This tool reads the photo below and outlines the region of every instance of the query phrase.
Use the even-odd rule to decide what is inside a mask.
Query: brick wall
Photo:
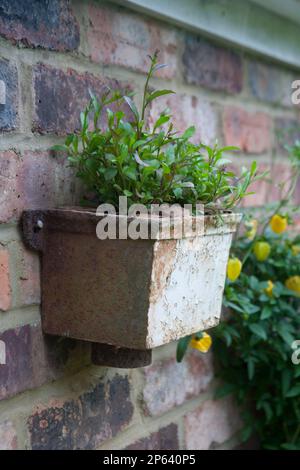
[[[152,83],[174,89],[178,94],[161,101],[173,108],[176,125],[179,129],[195,123],[198,129],[197,136],[210,143],[217,137],[221,143],[240,146],[241,150],[234,163],[238,167],[256,156],[262,168],[271,167],[273,181],[279,181],[288,171],[286,156],[278,131],[288,142],[299,133],[299,112],[290,102],[290,83],[299,76],[294,72],[214,43],[166,24],[102,2],[55,0],[49,2],[37,0],[3,0],[0,9],[0,79],[6,81],[7,101],[0,108],[0,339],[6,343],[7,364],[0,367],[0,449],[24,448],[43,449],[103,448],[158,449],[233,447],[237,444],[234,436],[240,425],[236,408],[230,399],[217,402],[213,400],[214,377],[211,357],[191,353],[181,366],[174,362],[175,344],[154,351],[154,364],[146,369],[127,371],[91,366],[89,345],[78,341],[64,340],[43,336],[40,323],[40,268],[38,255],[24,248],[18,224],[21,211],[26,208],[42,208],[79,202],[81,188],[63,159],[53,159],[48,150],[51,145],[61,141],[65,133],[77,128],[79,112],[88,99],[88,87],[97,92],[105,83],[114,86],[132,86],[141,91],[148,64],[146,56],[157,48],[161,50],[161,61],[169,64]],[[247,200],[247,205],[262,205],[276,197],[276,188],[262,184],[256,187],[258,193]]]

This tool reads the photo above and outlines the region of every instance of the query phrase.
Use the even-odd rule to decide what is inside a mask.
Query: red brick
[[[178,433],[178,428],[176,424],[172,423],[172,424],[160,429],[149,436],[138,440],[133,443],[126,448],[126,450],[179,450]]]
[[[241,108],[230,106],[226,106],[223,117],[223,130],[226,145],[231,145],[238,146],[243,151],[249,153],[258,154],[269,151],[272,147],[271,130],[272,122],[270,117],[264,113],[260,112],[251,113]]]
[[[79,27],[76,19],[71,10],[69,1],[61,0],[52,0],[48,2],[37,0],[32,0],[29,2],[26,0],[3,0],[1,3],[0,18],[0,35],[5,38],[10,40],[14,43],[21,43],[28,47],[40,47],[53,50],[73,50],[78,48],[79,44]]]
[[[255,60],[250,60],[247,67],[248,73],[248,83],[250,94],[255,98],[261,101],[264,101],[285,106],[292,106],[291,97],[292,90],[291,87],[292,82],[298,77],[293,77],[293,74],[287,71],[286,70],[270,64],[266,64]]]
[[[81,187],[77,184],[74,171],[70,168],[69,163],[65,157],[58,155],[54,157],[50,151],[25,151],[22,158],[22,164],[18,186],[22,199],[24,209],[41,209],[66,205],[71,205],[76,203],[80,200],[81,192]]]
[[[270,174],[271,185],[270,183],[269,187],[268,198],[268,202],[273,202],[278,201],[285,197],[287,193],[291,183],[290,179],[292,174],[291,166],[289,164],[279,163],[275,162],[272,166]],[[282,189],[280,188],[283,184]]]
[[[184,72],[184,76],[187,83],[201,86],[218,91],[224,91],[231,94],[239,93],[242,89],[243,81],[243,70],[241,58],[236,52],[213,44],[201,38],[187,34],[185,41],[185,47],[183,55]]]
[[[20,165],[20,158],[14,151],[5,151],[0,153],[0,223],[6,222],[16,217],[19,213],[22,206],[22,203],[17,187]]]
[[[19,302],[23,306],[26,305],[39,304],[41,300],[40,275],[40,262],[38,254],[28,250],[22,244],[19,249],[20,257],[20,262],[18,268],[19,273],[18,280]]]
[[[0,334],[0,340],[4,342],[6,346],[6,364],[0,366],[0,401],[23,391],[41,386],[42,384],[55,379],[63,375],[67,366],[72,352],[72,357],[78,356],[84,358],[84,354],[86,346],[83,343],[70,340],[63,340],[53,337],[43,336],[40,325],[27,325],[17,328],[8,330]]]
[[[287,155],[287,151],[285,146],[292,146],[296,140],[300,140],[300,121],[296,119],[283,117],[279,117],[274,119],[274,132],[276,140],[275,147],[277,153],[279,157]]]
[[[0,423],[0,450],[16,450],[17,448],[17,437],[15,428],[11,422],[7,420]]]
[[[185,417],[185,434],[186,450],[207,450],[213,447],[217,444],[221,444],[230,438],[243,426],[236,406],[231,398],[227,398],[215,401],[210,400],[203,403],[198,409],[191,412]]]
[[[145,413],[152,416],[160,415],[183,403],[189,399],[197,396],[208,388],[213,376],[212,358],[211,354],[203,355],[191,352],[181,364],[176,363],[175,359],[163,360],[144,369],[145,383],[143,394],[143,398]]]
[[[9,257],[9,252],[5,249],[0,247],[0,311],[5,311],[9,309],[11,305],[11,292],[10,280]]]
[[[176,131],[182,132],[189,127],[194,125],[197,128],[192,140],[197,143],[201,142],[207,144],[214,142],[218,133],[218,119],[217,112],[213,105],[206,101],[193,96],[178,94],[174,95],[160,97],[156,100],[155,100],[150,110],[149,123],[153,124],[163,110],[169,108],[173,116],[172,119]]]
[[[41,64],[38,64],[34,69],[35,109],[35,114],[33,124],[33,130],[42,134],[49,133],[55,133],[59,135],[64,135],[80,128],[80,113],[85,107],[90,100],[89,89],[97,96],[109,87],[113,89],[128,89],[129,87],[114,80],[102,78],[100,79],[89,73],[80,74],[71,69],[64,71]],[[105,122],[106,117],[104,111],[103,116],[103,122]],[[109,107],[113,109],[113,104]],[[128,110],[128,106],[124,109]]]
[[[17,220],[24,209],[40,209],[52,207],[64,204],[74,204],[79,198],[79,192],[76,193],[75,177],[73,171],[69,168],[65,158],[59,156],[55,158],[46,151],[25,151],[23,155],[19,156],[13,151],[0,152],[0,168],[1,172],[0,179],[0,223]]]
[[[0,131],[10,131],[15,130],[18,126],[18,75],[16,66],[9,61],[5,59],[0,59],[0,80],[4,81],[6,89],[6,101],[5,105],[0,105]]]
[[[267,203],[272,186],[271,175],[270,173],[262,180],[256,181],[249,186],[247,192],[253,192],[254,194],[249,195],[244,198],[241,203],[242,207],[256,207],[263,206]],[[259,163],[257,172],[261,174],[266,171],[270,172],[271,162],[270,165],[264,164]],[[245,166],[250,167],[251,161]]]
[[[100,382],[90,391],[83,393],[77,398],[69,398],[52,400],[48,405],[38,405],[32,415],[28,420],[28,429],[32,450],[61,450],[84,449],[94,449],[106,440],[113,437],[130,423],[133,413],[133,406],[130,399],[130,385],[127,377],[117,375],[108,382]]]
[[[157,74],[165,78],[173,78],[176,74],[178,66],[176,53],[177,51],[177,35],[176,30],[154,21],[123,9],[122,10],[104,6],[89,5],[89,14],[88,39],[90,50],[91,60],[109,65],[111,64],[129,68],[139,72],[147,72],[149,68],[149,62],[148,55],[152,55],[156,49],[160,50],[159,58],[161,63],[165,63],[169,65]]]

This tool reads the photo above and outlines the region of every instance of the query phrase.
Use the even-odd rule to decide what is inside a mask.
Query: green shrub
[[[293,342],[300,339],[300,236],[287,229],[289,223],[292,227],[294,213],[300,210],[290,205],[300,173],[300,141],[293,146],[289,148],[291,165],[291,176],[279,185],[281,193],[280,200],[264,208],[256,220],[250,212],[245,219],[242,234],[234,241],[228,266],[224,298],[225,315],[219,326],[212,330],[213,344],[217,366],[217,375],[221,380],[221,384],[217,391],[217,397],[233,394],[241,407],[241,412],[245,425],[241,435],[245,441],[253,434],[259,437],[262,448],[271,449],[300,449],[300,366],[292,361],[292,355],[300,359],[300,343],[297,351],[292,347],[297,347]],[[198,333],[178,341],[177,358],[180,362],[189,346],[205,352],[204,333]]]
[[[230,162],[224,156],[224,152],[236,150],[235,147],[220,148],[216,145],[211,147],[200,144],[195,144],[191,141],[195,128],[191,127],[181,134],[174,132],[171,116],[167,110],[163,111],[150,129],[146,117],[148,108],[159,96],[174,93],[170,90],[151,91],[149,82],[155,72],[165,65],[157,65],[157,54],[154,54],[146,80],[142,101],[142,107],[140,113],[131,97],[118,91],[107,90],[99,99],[91,92],[91,99],[87,107],[81,114],[81,132],[68,135],[63,145],[54,145],[53,150],[66,152],[71,166],[75,168],[78,176],[89,190],[95,192],[97,203],[108,202],[117,206],[119,196],[127,196],[130,203],[141,203],[147,205],[154,203],[205,204],[206,210],[216,211],[233,208],[247,193],[247,189],[251,182],[256,179],[256,163],[254,162],[249,170],[243,169],[239,176],[226,168]],[[101,116],[105,111],[107,116],[106,127],[100,127]],[[131,119],[124,112],[124,105],[127,106]],[[109,109],[113,103],[115,111]]]
[[[265,261],[258,261],[253,251],[248,255],[252,242],[243,237],[236,241],[233,248],[235,254],[242,259],[246,257],[240,277],[233,283],[228,280],[225,290],[224,304],[230,312],[227,321],[222,322],[214,331],[214,347],[220,377],[224,384],[218,391],[219,396],[232,392],[243,407],[242,415],[245,421],[243,436],[245,440],[253,433],[259,437],[262,447],[279,449],[296,447],[300,449],[300,365],[294,365],[291,358],[293,352],[292,345],[294,340],[300,339],[300,254],[295,254],[295,246],[300,245],[300,236],[293,238],[288,235],[274,235],[268,230],[265,234],[272,251]],[[296,276],[295,289],[298,281],[298,292],[289,290],[285,284],[292,276]]]
[[[245,423],[243,438],[247,439],[252,434],[258,435],[262,448],[273,449],[300,449],[300,366],[292,362],[293,342],[300,339],[300,237],[286,231],[287,222],[292,223],[292,216],[295,210],[288,207],[297,183],[300,166],[300,142],[290,148],[292,176],[280,185],[281,199],[270,206],[269,211],[260,217],[256,234],[256,223],[246,221],[246,229],[243,235],[237,238],[232,248],[232,255],[242,260],[243,267],[241,275],[234,283],[228,280],[225,288],[224,303],[228,313],[227,319],[214,330],[214,347],[220,377],[223,383],[218,392],[218,396],[233,392],[242,408],[242,413]]]

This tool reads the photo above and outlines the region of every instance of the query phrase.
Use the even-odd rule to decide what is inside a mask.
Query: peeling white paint
[[[234,229],[232,222],[231,225],[225,224],[218,228],[206,227],[205,235],[176,240],[175,248],[171,257],[160,245],[165,241],[156,241],[154,248],[154,258],[151,282],[150,302],[148,314],[148,325],[147,348],[156,347],[192,333],[213,327],[219,323],[226,272],[226,268]],[[168,279],[162,279],[168,271]],[[164,267],[163,263],[170,264]],[[166,244],[166,250],[170,249]]]

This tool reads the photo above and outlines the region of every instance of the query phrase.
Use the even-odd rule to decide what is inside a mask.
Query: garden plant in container
[[[175,132],[169,110],[163,111],[152,125],[148,122],[149,109],[160,96],[174,93],[170,90],[153,90],[149,83],[154,73],[165,65],[157,63],[157,53],[150,57],[150,67],[143,92],[141,110],[135,104],[132,94],[106,89],[98,96],[90,91],[90,102],[80,116],[81,128],[78,132],[68,135],[63,145],[56,145],[53,150],[66,153],[70,164],[93,196],[93,202],[99,208],[62,208],[44,211],[29,211],[24,214],[25,235],[30,245],[43,253],[43,328],[46,333],[71,337],[121,348],[126,352],[149,350],[153,348],[217,324],[219,320],[228,257],[232,236],[241,217],[231,212],[247,192],[249,185],[257,178],[255,162],[238,176],[227,168],[230,163],[223,153],[234,151],[235,147],[219,148],[216,144],[212,147],[193,142],[194,126],[181,133]],[[97,362],[103,361],[104,345],[93,349],[99,351]],[[125,200],[130,210],[124,214],[121,202]],[[186,231],[185,218],[191,223]],[[104,114],[107,118],[103,126]]]

